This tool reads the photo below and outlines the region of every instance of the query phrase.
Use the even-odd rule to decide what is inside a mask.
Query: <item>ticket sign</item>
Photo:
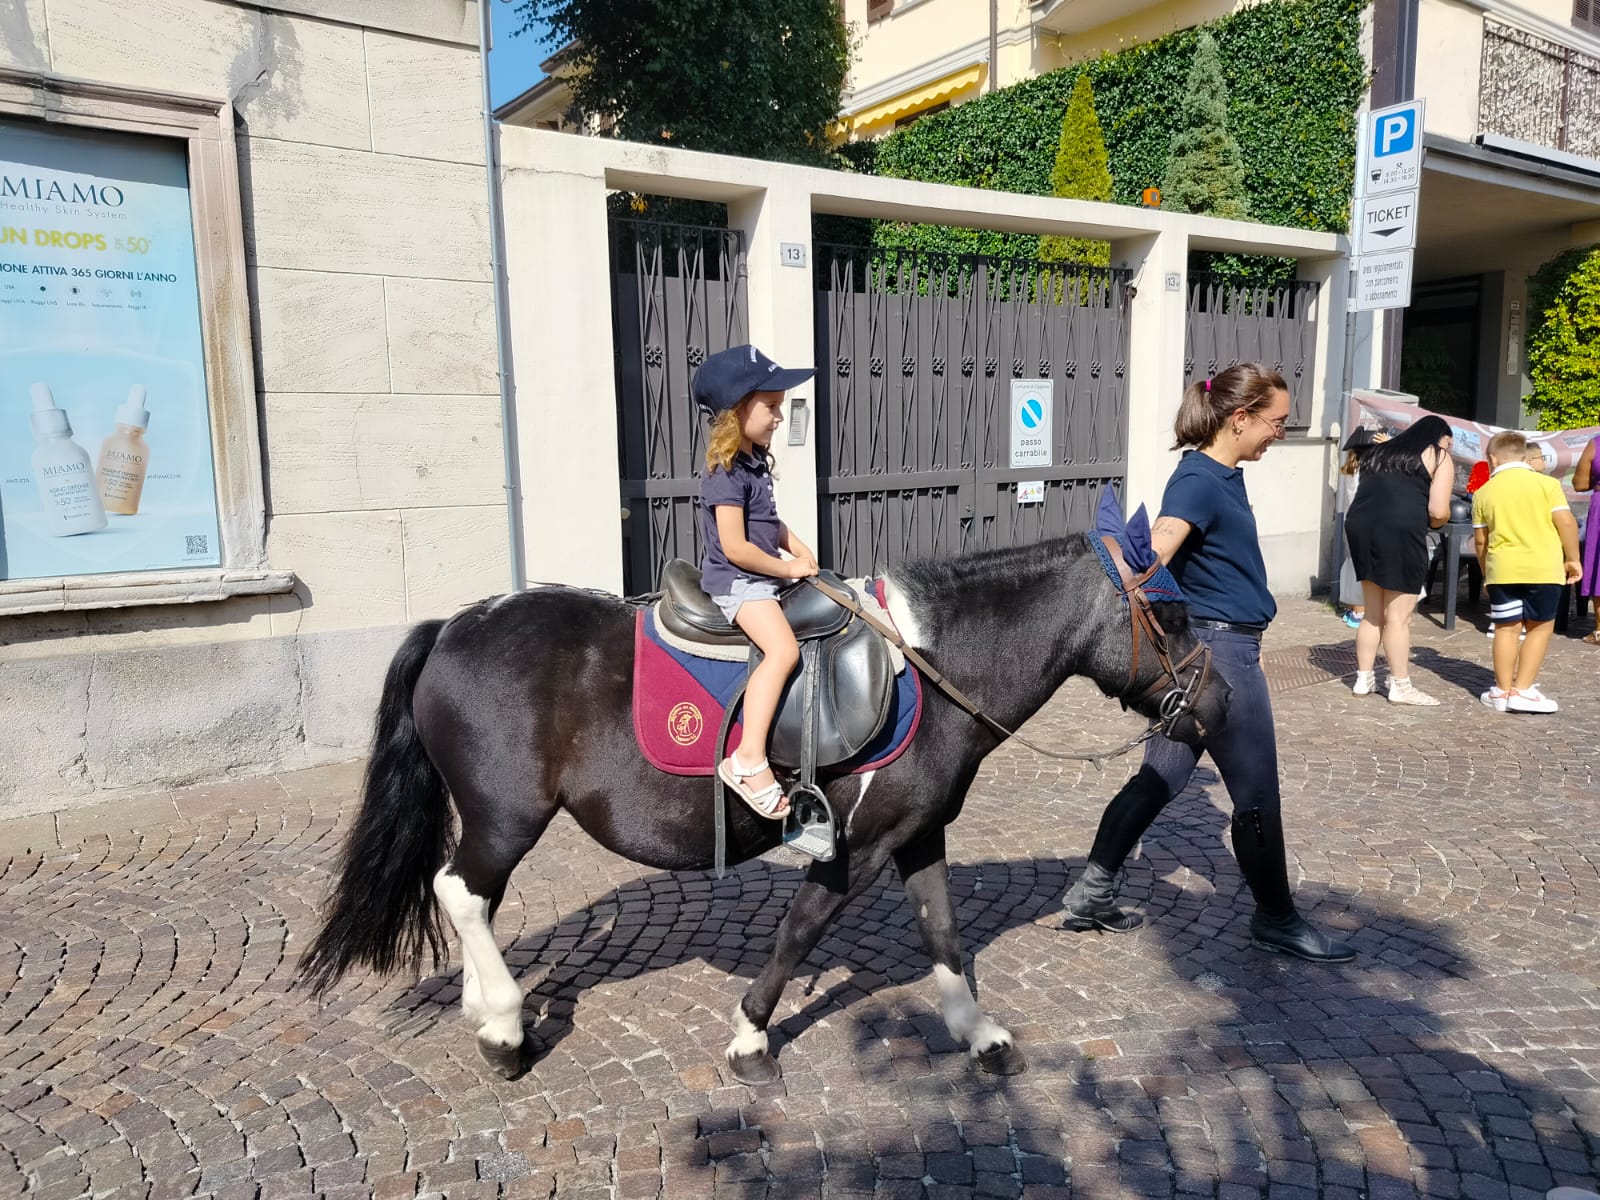
[[[1052,465],[1053,427],[1053,381],[1049,379],[1012,380],[1011,387],[1010,467]]]
[[[1420,181],[1424,108],[1424,102],[1418,99],[1370,112],[1368,119],[1365,160],[1362,164],[1362,193],[1367,197],[1418,188]]]
[[[1418,201],[1418,190],[1413,190],[1368,197],[1362,203],[1359,233],[1361,255],[1389,254],[1395,251],[1414,249],[1416,244]]]

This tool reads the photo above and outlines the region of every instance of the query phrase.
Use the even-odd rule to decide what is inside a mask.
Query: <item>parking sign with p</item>
[[[1419,99],[1374,111],[1369,114],[1363,179],[1364,193],[1369,196],[1416,188],[1420,182],[1423,118],[1423,101]]]

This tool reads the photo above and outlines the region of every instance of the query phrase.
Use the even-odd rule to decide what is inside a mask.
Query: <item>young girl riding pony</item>
[[[787,817],[790,808],[764,754],[784,684],[800,659],[798,644],[777,599],[779,583],[818,574],[816,556],[778,517],[773,491],[770,443],[783,420],[783,392],[810,379],[815,369],[783,369],[751,345],[741,345],[709,356],[693,376],[693,400],[711,416],[701,493],[702,585],[721,610],[762,651],[762,661],[750,674],[743,701],[743,735],[738,749],[718,764],[718,774],[756,813],[773,820]]]

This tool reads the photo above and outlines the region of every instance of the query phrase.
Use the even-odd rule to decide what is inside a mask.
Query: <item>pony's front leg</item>
[[[1026,1071],[1026,1061],[1009,1031],[992,1020],[978,1006],[962,969],[961,945],[949,893],[944,829],[940,827],[918,837],[895,853],[895,861],[929,955],[940,994],[944,1019],[952,1036],[969,1044],[971,1054],[984,1072],[1011,1076]]]
[[[748,1084],[768,1083],[780,1077],[782,1071],[769,1051],[767,1028],[785,986],[813,948],[836,914],[877,878],[887,861],[887,850],[876,846],[867,847],[849,846],[831,863],[814,863],[778,929],[773,954],[737,1006],[733,1015],[735,1036],[725,1051],[730,1070],[738,1081]]]

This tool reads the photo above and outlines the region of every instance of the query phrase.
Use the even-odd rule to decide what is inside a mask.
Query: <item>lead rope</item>
[[[1159,731],[1163,722],[1153,720],[1144,732],[1115,750],[1096,753],[1061,752],[1045,749],[993,719],[900,637],[897,630],[881,622],[864,608],[849,591],[836,588],[813,575],[805,580],[828,598],[841,605],[891,643],[926,677],[960,707],[1006,739],[1013,740],[1036,753],[1052,759],[1089,762],[1101,771],[1105,762],[1123,755],[1147,741]],[[1134,634],[1134,652],[1136,656],[1139,639],[1136,626]]]

